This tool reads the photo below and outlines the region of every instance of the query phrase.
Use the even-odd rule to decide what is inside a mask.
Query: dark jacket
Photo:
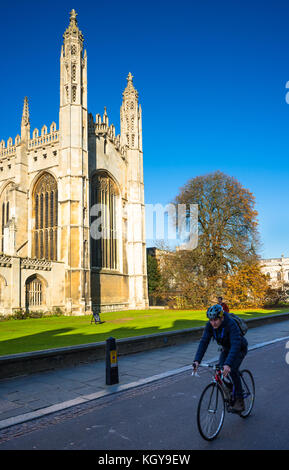
[[[196,355],[194,360],[200,363],[206,351],[210,341],[212,337],[216,340],[218,344],[222,346],[224,351],[227,355],[225,362],[226,365],[232,366],[233,362],[238,356],[240,352],[247,352],[248,343],[245,337],[241,333],[239,327],[235,321],[229,317],[228,313],[224,313],[224,319],[219,328],[215,330],[211,325],[209,321],[207,323],[201,339],[199,345]]]

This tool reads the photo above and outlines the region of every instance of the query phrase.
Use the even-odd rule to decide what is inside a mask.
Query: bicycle
[[[214,369],[214,374],[211,383],[206,386],[201,395],[199,400],[197,414],[197,422],[199,431],[202,437],[206,440],[211,441],[217,437],[221,430],[224,422],[225,414],[225,410],[229,413],[235,413],[243,418],[247,418],[251,414],[255,399],[255,385],[253,375],[249,370],[245,369],[240,372],[241,381],[243,390],[243,396],[245,407],[244,411],[236,413],[232,408],[234,401],[234,385],[230,374],[224,379],[220,365],[201,364],[198,367],[208,367]]]

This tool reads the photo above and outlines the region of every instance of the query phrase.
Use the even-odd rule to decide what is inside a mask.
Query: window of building
[[[35,186],[33,194],[33,208],[34,228],[32,234],[32,256],[40,259],[57,260],[57,232],[58,216],[57,212],[58,208],[58,200],[57,183],[55,179],[52,175],[46,173],[40,177]]]
[[[41,306],[43,303],[43,285],[40,279],[39,279],[35,276],[30,277],[26,282],[26,310],[30,308],[28,307]]]
[[[94,175],[91,182],[91,205],[94,209],[91,216],[91,257],[92,267],[108,269],[118,269],[118,261],[117,218],[117,200],[119,193],[116,183],[106,173],[102,172]],[[95,209],[97,206],[97,212]]]
[[[4,283],[1,277],[0,278],[0,305],[2,304],[3,307],[3,291]]]
[[[4,248],[4,229],[10,218],[11,206],[11,202],[13,186],[10,182],[3,192],[1,196],[0,203],[1,216],[0,220],[1,226],[1,230],[0,234],[1,238],[0,249],[3,254]]]

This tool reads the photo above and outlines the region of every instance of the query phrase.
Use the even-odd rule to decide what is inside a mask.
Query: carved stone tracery
[[[32,247],[32,251],[33,257],[40,259],[57,260],[57,225],[58,198],[57,183],[54,177],[48,173],[44,173],[39,179],[35,186],[33,193],[33,212],[34,226],[32,234],[32,238],[33,242]]]
[[[92,231],[91,248],[91,252],[92,266],[101,269],[109,269],[111,270],[118,269],[118,246],[116,222],[117,218],[117,197],[119,197],[119,192],[116,183],[105,173],[100,172],[94,175],[91,182],[91,202],[92,206],[97,204],[100,209],[97,218],[101,223],[99,227],[101,234],[98,238],[99,232],[94,235]],[[92,217],[92,224],[96,219]]]

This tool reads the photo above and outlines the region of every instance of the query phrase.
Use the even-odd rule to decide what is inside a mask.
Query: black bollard
[[[106,385],[111,385],[119,383],[118,372],[117,354],[116,347],[116,342],[115,338],[111,337],[106,340]]]

